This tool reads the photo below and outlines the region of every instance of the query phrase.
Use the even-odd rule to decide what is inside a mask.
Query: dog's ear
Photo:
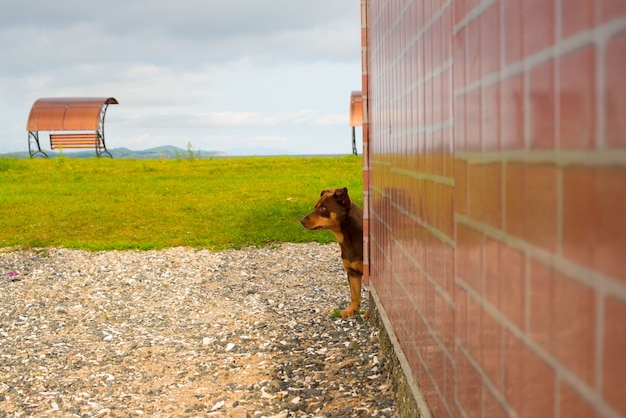
[[[345,188],[337,189],[335,190],[334,195],[335,200],[343,207],[345,208],[349,208],[351,204],[350,199],[348,195],[348,189],[344,187]]]
[[[332,192],[332,190],[328,189],[324,190],[322,190],[320,194],[320,197],[327,193]]]

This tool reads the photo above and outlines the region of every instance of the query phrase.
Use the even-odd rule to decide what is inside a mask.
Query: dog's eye
[[[321,213],[325,213],[326,212],[326,208],[322,206],[321,207],[320,205],[319,210]]]

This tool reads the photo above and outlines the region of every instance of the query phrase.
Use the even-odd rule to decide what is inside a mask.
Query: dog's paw
[[[341,311],[341,316],[342,318],[351,317],[355,316],[358,310],[358,305],[356,306],[350,305],[349,307],[344,310]]]

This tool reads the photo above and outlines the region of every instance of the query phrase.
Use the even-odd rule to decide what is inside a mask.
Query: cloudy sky
[[[6,0],[0,8],[0,153],[27,150],[26,124],[31,105],[37,98],[77,96],[115,97],[121,104],[109,106],[105,128],[108,148],[127,147],[135,151],[168,144],[207,151],[218,150],[234,155],[290,154],[351,154],[351,129],[349,125],[349,99],[351,90],[360,90],[360,0],[169,0],[111,0],[104,2],[77,0]],[[49,150],[49,143],[45,134],[42,146]]]

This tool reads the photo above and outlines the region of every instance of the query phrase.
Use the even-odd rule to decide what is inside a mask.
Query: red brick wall
[[[388,316],[411,374],[435,417],[626,417],[626,0],[362,0],[365,185],[369,278],[380,309]]]

